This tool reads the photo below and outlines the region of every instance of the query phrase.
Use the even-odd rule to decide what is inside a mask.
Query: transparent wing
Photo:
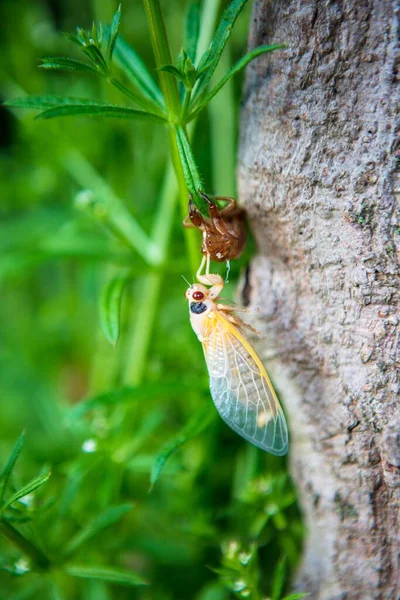
[[[268,376],[258,356],[247,340],[233,324],[221,313],[215,312],[209,320],[206,338],[203,347],[210,377],[210,391],[217,409],[224,421],[237,433],[255,445],[275,455],[285,455],[288,449],[288,433],[285,418]]]

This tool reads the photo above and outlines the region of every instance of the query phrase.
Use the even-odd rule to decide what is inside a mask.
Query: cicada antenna
[[[190,283],[184,275],[181,275],[182,279],[189,285],[190,288],[191,284]]]

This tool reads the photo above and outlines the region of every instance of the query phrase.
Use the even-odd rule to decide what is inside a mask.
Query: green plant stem
[[[160,254],[157,245],[152,242],[134,218],[126,207],[124,203],[113,191],[103,178],[95,170],[89,162],[76,150],[70,150],[66,155],[64,159],[64,166],[73,178],[82,186],[88,188],[94,192],[94,201],[98,200],[100,209],[107,213],[101,217],[105,220],[109,219],[111,227],[116,230],[128,246],[140,255],[151,265],[157,266],[161,263]]]
[[[144,0],[144,5],[149,25],[150,33],[156,65],[158,69],[172,62],[170,50],[159,0]],[[163,71],[159,71],[160,83],[165,99],[170,122],[172,126],[178,121],[180,114],[180,102],[178,90],[175,78],[170,74]],[[175,135],[171,127],[169,131],[169,137],[170,151],[175,172],[178,183],[180,201],[183,216],[187,215],[188,194],[182,165]],[[195,238],[192,231],[185,229],[184,234],[189,260],[193,268],[195,262],[197,253],[195,250]]]
[[[140,385],[144,374],[149,347],[158,308],[158,303],[162,278],[162,273],[152,271],[141,281],[140,296],[141,300],[133,316],[133,324],[132,339],[130,335],[129,343],[131,346],[131,350],[128,354],[125,369],[124,383],[131,385]]]
[[[171,64],[172,60],[166,31],[159,0],[143,0],[149,27],[150,34],[156,65],[158,69],[163,66]],[[172,124],[179,116],[180,103],[178,90],[175,79],[171,74],[163,71],[159,71],[160,83],[162,91],[164,95],[167,109]]]
[[[151,272],[142,280],[140,294],[140,301],[131,316],[132,321],[131,330],[128,335],[128,341],[129,347],[125,366],[124,383],[131,385],[139,385],[143,378],[145,366],[158,308],[161,285],[163,280],[163,274],[160,268],[159,270]],[[164,265],[168,259],[168,252],[176,213],[178,193],[177,182],[173,166],[170,161],[167,167],[161,192],[159,208],[152,231],[152,238],[158,245],[162,261]],[[193,242],[192,248],[193,256],[190,267],[196,269],[199,257],[198,242],[198,233],[191,230]],[[184,209],[187,211],[187,204]]]
[[[0,533],[4,535],[7,539],[17,547],[33,561],[38,568],[43,569],[50,568],[51,562],[48,558],[40,549],[27,539],[9,523],[3,519],[0,519]]]

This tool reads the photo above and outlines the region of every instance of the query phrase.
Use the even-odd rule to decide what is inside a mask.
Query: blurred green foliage
[[[218,418],[210,397],[201,347],[190,328],[181,273],[191,280],[194,272],[187,258],[178,205],[173,210],[172,236],[166,242],[167,263],[151,269],[140,253],[140,236],[128,245],[106,218],[110,201],[121,221],[127,211],[150,237],[158,214],[157,236],[163,237],[162,199],[174,185],[167,176],[168,149],[166,132],[152,123],[72,117],[58,121],[33,121],[31,112],[11,112],[0,106],[1,131],[0,278],[2,305],[0,316],[0,469],[4,467],[0,480],[0,598],[66,599],[225,600],[232,597],[279,600],[299,558],[303,530],[285,460],[262,453],[235,435]],[[117,6],[105,0],[4,0],[0,6],[2,66],[0,77],[3,100],[26,94],[79,96],[121,104],[121,93],[87,73],[47,72],[37,68],[40,57],[61,56],[80,57],[61,31],[74,31],[77,24],[89,28],[93,19],[110,23]],[[200,118],[192,145],[207,188],[221,195],[233,195],[240,81],[230,82]],[[153,69],[154,65],[143,5],[129,0],[122,7],[121,32]],[[162,3],[173,56],[181,50],[187,1],[170,0]],[[245,51],[249,9],[240,18],[221,60],[225,72]],[[248,253],[233,269],[227,293],[233,294],[235,280],[248,257]],[[123,290],[119,325],[112,319]]]

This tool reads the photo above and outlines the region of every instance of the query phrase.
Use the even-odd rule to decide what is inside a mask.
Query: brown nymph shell
[[[186,227],[197,227],[202,233],[202,244],[201,251],[203,255],[209,255],[212,260],[220,262],[238,258],[242,253],[244,249],[246,241],[246,234],[245,211],[239,207],[234,199],[229,197],[214,197],[217,200],[229,203],[224,208],[220,209],[207,195],[202,193],[201,196],[207,201],[209,212],[209,217],[204,217],[190,198],[189,205],[189,213],[182,224]]]

